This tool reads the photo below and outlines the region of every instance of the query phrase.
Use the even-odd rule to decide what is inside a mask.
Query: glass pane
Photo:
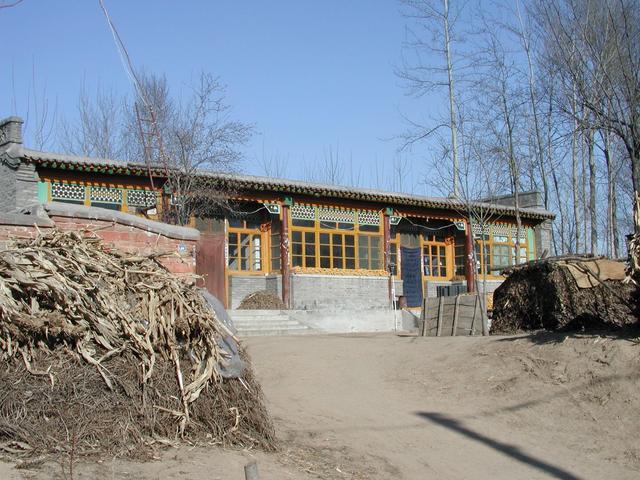
[[[304,239],[305,237],[305,243],[315,243],[315,233],[313,232],[305,232]]]
[[[332,237],[333,244],[334,246],[339,245],[341,246],[343,241],[343,239],[342,235],[338,234],[333,234]]]
[[[328,257],[321,257],[320,260],[320,264],[321,268],[330,268],[330,258]]]
[[[353,224],[345,223],[338,223],[337,226],[338,229],[343,230],[354,230],[354,228],[355,228]]]
[[[305,247],[305,254],[307,257],[311,256],[315,256],[315,246],[312,242],[312,244],[306,244]]]
[[[333,252],[333,257],[336,258],[342,258],[342,246],[340,245],[336,245],[334,244],[332,252]]]
[[[294,255],[292,258],[292,264],[295,268],[296,266],[301,267],[302,265],[302,256],[298,256]]]
[[[302,242],[302,232],[300,231],[292,231],[292,241],[295,242]]]
[[[432,269],[431,271],[430,257],[429,253],[430,249],[426,247],[423,251],[424,272],[425,276],[431,276],[431,275]]]
[[[240,235],[241,245],[240,252],[241,252],[240,256],[244,259],[248,259],[250,254],[250,236],[247,234],[242,234]]]
[[[326,233],[320,233],[319,237],[320,243],[320,244],[324,244],[328,245],[330,240],[330,235]]]
[[[292,254],[295,255],[302,255],[302,244],[300,243],[293,243],[292,246]]]
[[[355,236],[351,235],[345,235],[344,239],[345,245],[350,246],[354,246],[355,244]]]
[[[291,220],[293,226],[307,227],[312,228],[316,225],[314,220],[310,220],[292,219],[292,222]]]
[[[258,234],[254,234],[252,240],[252,257],[253,261],[252,264],[252,268],[254,271],[258,271],[262,269],[261,264],[262,266],[261,257],[261,236]]]
[[[229,220],[228,218],[229,226],[232,227],[239,228],[243,228],[244,226],[244,222],[242,219],[234,218],[230,218]]]
[[[364,225],[360,225],[359,230],[365,232],[379,232],[380,228],[379,226]]]
[[[249,270],[248,269],[248,261],[246,258],[242,258],[241,261],[240,266],[240,270],[245,271]]]
[[[329,257],[330,255],[330,249],[329,245],[322,245],[321,243],[320,248],[320,255],[322,256]]]
[[[320,221],[320,228],[332,230],[336,229],[336,222],[326,221]]]
[[[306,267],[313,268],[316,266],[316,260],[314,256],[310,256],[312,257],[306,257],[305,261],[306,265]]]
[[[345,249],[345,257],[348,258],[355,258],[355,247],[351,246],[346,246]]]
[[[347,258],[345,268],[348,269],[355,269],[355,259],[353,259]]]
[[[369,267],[368,262],[368,258],[364,257],[361,255],[359,259],[359,268],[362,269],[368,269]]]
[[[334,255],[333,262],[333,268],[344,268],[344,262],[342,257],[335,257]]]

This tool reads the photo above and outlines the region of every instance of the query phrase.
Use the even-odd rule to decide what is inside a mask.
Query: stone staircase
[[[313,329],[291,318],[288,312],[283,310],[228,310],[235,327],[238,331],[239,336],[256,336],[279,335],[296,335],[314,333]]]

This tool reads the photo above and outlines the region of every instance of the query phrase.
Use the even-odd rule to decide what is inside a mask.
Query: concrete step
[[[229,312],[234,324],[240,336],[295,335],[314,333],[313,329],[297,321],[290,318],[288,311],[266,310],[233,310]]]
[[[312,329],[305,326],[301,326],[304,328],[290,329],[292,328],[284,329],[277,329],[255,330],[238,330],[238,334],[240,337],[255,336],[264,336],[287,335],[303,335],[312,334],[316,332]]]
[[[300,323],[293,320],[266,321],[250,320],[252,321],[246,320],[248,321],[240,321],[238,322],[234,321],[234,326],[239,329],[245,328],[258,327],[276,327],[280,326],[284,328],[289,327],[294,327],[300,325]]]
[[[289,312],[285,310],[229,310],[228,313],[233,317],[237,316],[238,317],[255,317],[264,316],[285,315],[289,316]]]

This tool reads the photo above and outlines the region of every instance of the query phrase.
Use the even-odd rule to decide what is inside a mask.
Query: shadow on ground
[[[521,448],[494,439],[465,427],[460,421],[442,414],[431,412],[416,412],[418,416],[426,420],[448,429],[487,446],[522,463],[537,469],[554,478],[565,480],[579,480],[580,478],[572,473],[559,467],[525,453]]]

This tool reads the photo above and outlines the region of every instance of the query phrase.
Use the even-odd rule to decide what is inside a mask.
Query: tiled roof
[[[218,181],[223,186],[235,191],[248,191],[271,192],[287,195],[302,195],[358,201],[382,203],[391,206],[402,206],[462,211],[466,210],[466,202],[457,199],[442,197],[432,197],[362,188],[314,183],[278,178],[200,171],[198,175]],[[22,157],[27,161],[46,167],[58,169],[68,169],[89,172],[115,174],[148,175],[148,168],[147,164],[44,152],[23,148]],[[540,220],[553,219],[556,215],[542,208],[520,208],[522,218]],[[472,207],[490,209],[497,215],[515,215],[514,207],[485,202],[471,202]],[[164,176],[164,169],[154,164],[151,168],[155,176]]]

